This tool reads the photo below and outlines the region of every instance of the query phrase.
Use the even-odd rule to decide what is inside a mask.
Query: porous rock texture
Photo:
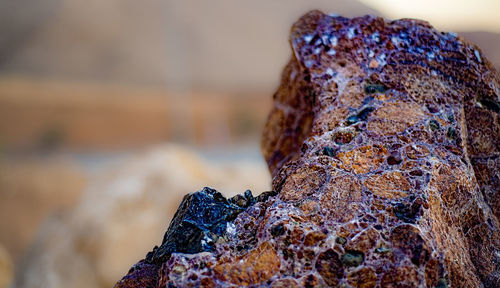
[[[293,287],[500,287],[499,191],[500,145],[499,105],[500,89],[499,75],[478,48],[453,33],[439,33],[426,22],[407,19],[390,21],[370,16],[351,19],[311,11],[292,26],[290,39],[293,55],[283,74],[263,136],[262,149],[273,177],[273,188],[276,194],[268,193],[268,198],[257,201],[248,193],[241,199],[251,199],[238,206],[235,200],[215,197],[215,191],[205,190],[186,196],[185,201],[198,193],[207,193],[239,213],[230,219],[224,218],[225,228],[200,240],[213,244],[190,252],[165,249],[172,240],[166,235],[162,245],[133,267],[115,287],[236,287],[240,286]],[[172,223],[187,223],[181,207]],[[168,251],[155,258],[150,257],[158,251]]]

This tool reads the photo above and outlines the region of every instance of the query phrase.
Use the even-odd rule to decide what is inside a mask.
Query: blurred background
[[[0,287],[110,287],[155,245],[159,244],[173,214],[183,195],[209,185],[230,196],[248,189],[257,194],[270,188],[270,177],[259,150],[260,134],[271,104],[271,97],[279,82],[281,70],[291,56],[287,40],[290,25],[307,10],[316,9],[349,17],[371,14],[392,18],[412,17],[426,19],[439,29],[457,32],[481,47],[495,67],[500,68],[500,0],[427,0],[413,1],[391,0],[258,0],[248,1],[220,0],[86,0],[0,0]]]

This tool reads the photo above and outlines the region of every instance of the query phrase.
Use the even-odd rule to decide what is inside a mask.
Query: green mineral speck
[[[452,114],[451,114],[447,115],[447,117],[448,121],[452,123],[455,122],[454,115]]]
[[[344,245],[346,242],[347,241],[346,238],[342,237],[336,237],[335,242],[341,245]]]
[[[354,267],[356,267],[360,265],[364,260],[364,253],[359,251],[353,250],[348,250],[342,257],[342,263],[347,266]]]
[[[330,147],[324,147],[322,153],[323,151],[323,155],[327,155],[328,156],[333,157],[335,156],[335,152],[334,149],[333,149]]]
[[[366,84],[364,88],[365,93],[370,94],[379,93],[383,93],[386,91],[386,87],[384,85],[378,84]]]
[[[440,127],[439,122],[435,120],[431,120],[429,123],[429,125],[430,129],[434,131],[434,130],[438,130]]]
[[[448,286],[446,280],[447,279],[441,278],[440,278],[436,286],[436,288],[447,288]]]
[[[450,127],[447,132],[447,137],[451,139],[456,139],[457,135],[457,133],[455,129],[451,127]]]

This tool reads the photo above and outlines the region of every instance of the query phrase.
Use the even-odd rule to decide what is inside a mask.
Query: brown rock
[[[315,245],[326,238],[326,234],[322,232],[314,231],[309,233],[308,233],[305,238],[303,244],[306,246],[311,246]]]
[[[323,168],[319,166],[310,166],[300,168],[294,173],[288,177],[284,184],[285,189],[283,189],[283,193],[280,194],[280,197],[285,200],[297,200],[302,199],[307,196],[314,194],[319,190],[326,180],[326,175]]]
[[[339,256],[336,252],[331,249],[324,252],[320,253],[316,262],[315,267],[318,272],[322,277],[325,282],[330,286],[335,286],[339,283],[339,279],[343,278],[343,269],[341,261]]]
[[[286,279],[281,279],[273,282],[270,287],[273,288],[298,288],[300,287],[298,283],[293,279],[288,279],[284,278]]]
[[[211,279],[220,287],[239,285],[282,286],[286,283],[308,287],[351,285],[358,287],[498,287],[500,283],[500,225],[491,208],[497,207],[498,191],[498,125],[500,77],[478,48],[453,33],[440,33],[423,21],[407,19],[390,21],[371,16],[350,19],[326,15],[318,11],[312,11],[301,18],[291,29],[290,41],[293,56],[283,72],[281,85],[273,98],[273,107],[264,131],[262,150],[273,177],[273,189],[279,194],[249,208],[237,216],[232,233],[224,233],[214,251],[188,255],[176,252],[159,270],[169,272],[180,263]],[[172,275],[172,281],[181,286],[198,285],[200,280]]]
[[[364,230],[360,233],[352,238],[346,245],[346,249],[351,250],[357,250],[362,252],[366,254],[368,254],[372,248],[374,248],[377,242],[380,238],[380,234],[379,233],[376,229],[372,228],[368,228],[367,230]]]
[[[404,175],[401,172],[397,171],[395,172],[387,172],[381,175],[375,175],[367,177],[363,184],[371,191],[376,195],[380,197],[391,199],[396,199],[401,198],[407,196],[410,189],[410,184]]]
[[[422,145],[417,145],[410,145],[406,147],[406,154],[408,158],[413,159],[417,159],[425,157],[429,155],[430,153],[429,149],[426,147]]]
[[[420,105],[414,103],[396,102],[387,102],[382,107],[376,110],[373,114],[373,120],[368,123],[368,129],[379,135],[392,135],[404,131],[409,127],[419,122],[425,118],[425,114]]]
[[[360,269],[355,271],[351,273],[347,276],[347,280],[349,284],[357,288],[372,288],[376,286],[377,282],[377,278],[375,272],[370,268],[362,268]]]
[[[280,260],[274,248],[269,243],[265,243],[244,256],[236,259],[232,262],[223,262],[214,267],[214,271],[219,279],[241,286],[247,286],[251,284],[255,285],[266,281],[279,271],[280,265]]]
[[[366,173],[378,169],[381,165],[385,158],[387,151],[384,147],[364,146],[346,152],[342,152],[337,155],[338,159],[342,160],[343,166],[341,167],[348,171],[352,171],[357,174]]]

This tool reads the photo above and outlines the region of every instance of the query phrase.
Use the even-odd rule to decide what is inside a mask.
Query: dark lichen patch
[[[352,267],[356,267],[362,264],[364,260],[364,253],[360,251],[354,250],[347,250],[345,254],[342,257],[342,263],[346,266]]]
[[[343,245],[347,242],[346,238],[338,236],[337,238],[336,236],[335,242],[341,245]]]
[[[411,205],[401,203],[397,203],[393,206],[393,210],[396,217],[401,220],[408,223],[415,223],[417,220],[420,214],[421,205],[419,201],[415,201],[414,203],[410,204]]]
[[[363,105],[365,105],[371,102],[375,99],[373,96],[367,96],[363,101]]]
[[[376,109],[373,107],[366,107],[359,112],[357,116],[361,121],[365,121],[368,117],[370,113],[374,111]]]
[[[436,288],[446,288],[448,287],[447,282],[445,278],[440,278],[436,286]]]
[[[301,284],[301,286],[308,288],[319,287],[320,282],[319,281],[317,277],[312,274],[308,274],[310,275],[305,276]]]
[[[394,151],[395,152],[391,152],[387,159],[387,164],[393,166],[391,165],[396,165],[401,163],[402,161],[401,155],[398,152]]]
[[[438,130],[440,127],[439,122],[435,120],[430,120],[429,122],[429,126],[432,131]]]
[[[478,104],[480,104],[480,106],[485,108],[496,113],[500,113],[500,103],[498,103],[489,99],[483,98],[478,101]]]
[[[325,155],[327,156],[334,157],[336,155],[336,151],[332,148],[327,146],[328,147],[324,147],[322,152],[324,156]]]
[[[349,126],[358,123],[358,122],[367,120],[370,113],[374,111],[376,109],[373,107],[367,107],[359,111],[356,115],[352,115],[347,118],[345,122],[346,125]]]
[[[450,123],[454,123],[455,122],[455,118],[453,114],[449,113],[451,114],[448,114],[446,118],[447,118],[447,119]]]
[[[279,224],[274,226],[271,228],[271,234],[273,237],[277,237],[283,235],[285,233],[285,229],[283,224]]]
[[[147,263],[162,263],[169,259],[172,253],[177,252],[192,254],[207,251],[214,251],[217,240],[224,235],[227,227],[227,223],[233,220],[250,205],[254,204],[256,200],[248,189],[243,195],[236,196],[228,200],[219,192],[206,186],[203,190],[186,195],[183,199],[178,209],[175,214],[171,223],[164,236],[161,247],[155,246],[154,250],[147,254],[146,259]]]
[[[283,258],[285,260],[293,259],[295,258],[295,254],[293,250],[288,248],[286,248],[282,250]]]
[[[388,88],[381,84],[365,84],[364,88],[364,92],[368,94],[381,93],[385,93],[387,89]]]
[[[447,137],[452,140],[455,140],[457,138],[458,134],[455,128],[451,127],[449,127],[447,133]]]
[[[434,106],[427,106],[428,111],[433,114],[435,114],[439,112],[439,109]]]
[[[417,170],[413,170],[409,172],[409,175],[414,176],[418,176],[416,177],[423,176],[423,171],[419,169],[415,169]]]
[[[349,126],[356,123],[360,121],[359,117],[356,115],[352,115],[347,118],[345,123]]]

